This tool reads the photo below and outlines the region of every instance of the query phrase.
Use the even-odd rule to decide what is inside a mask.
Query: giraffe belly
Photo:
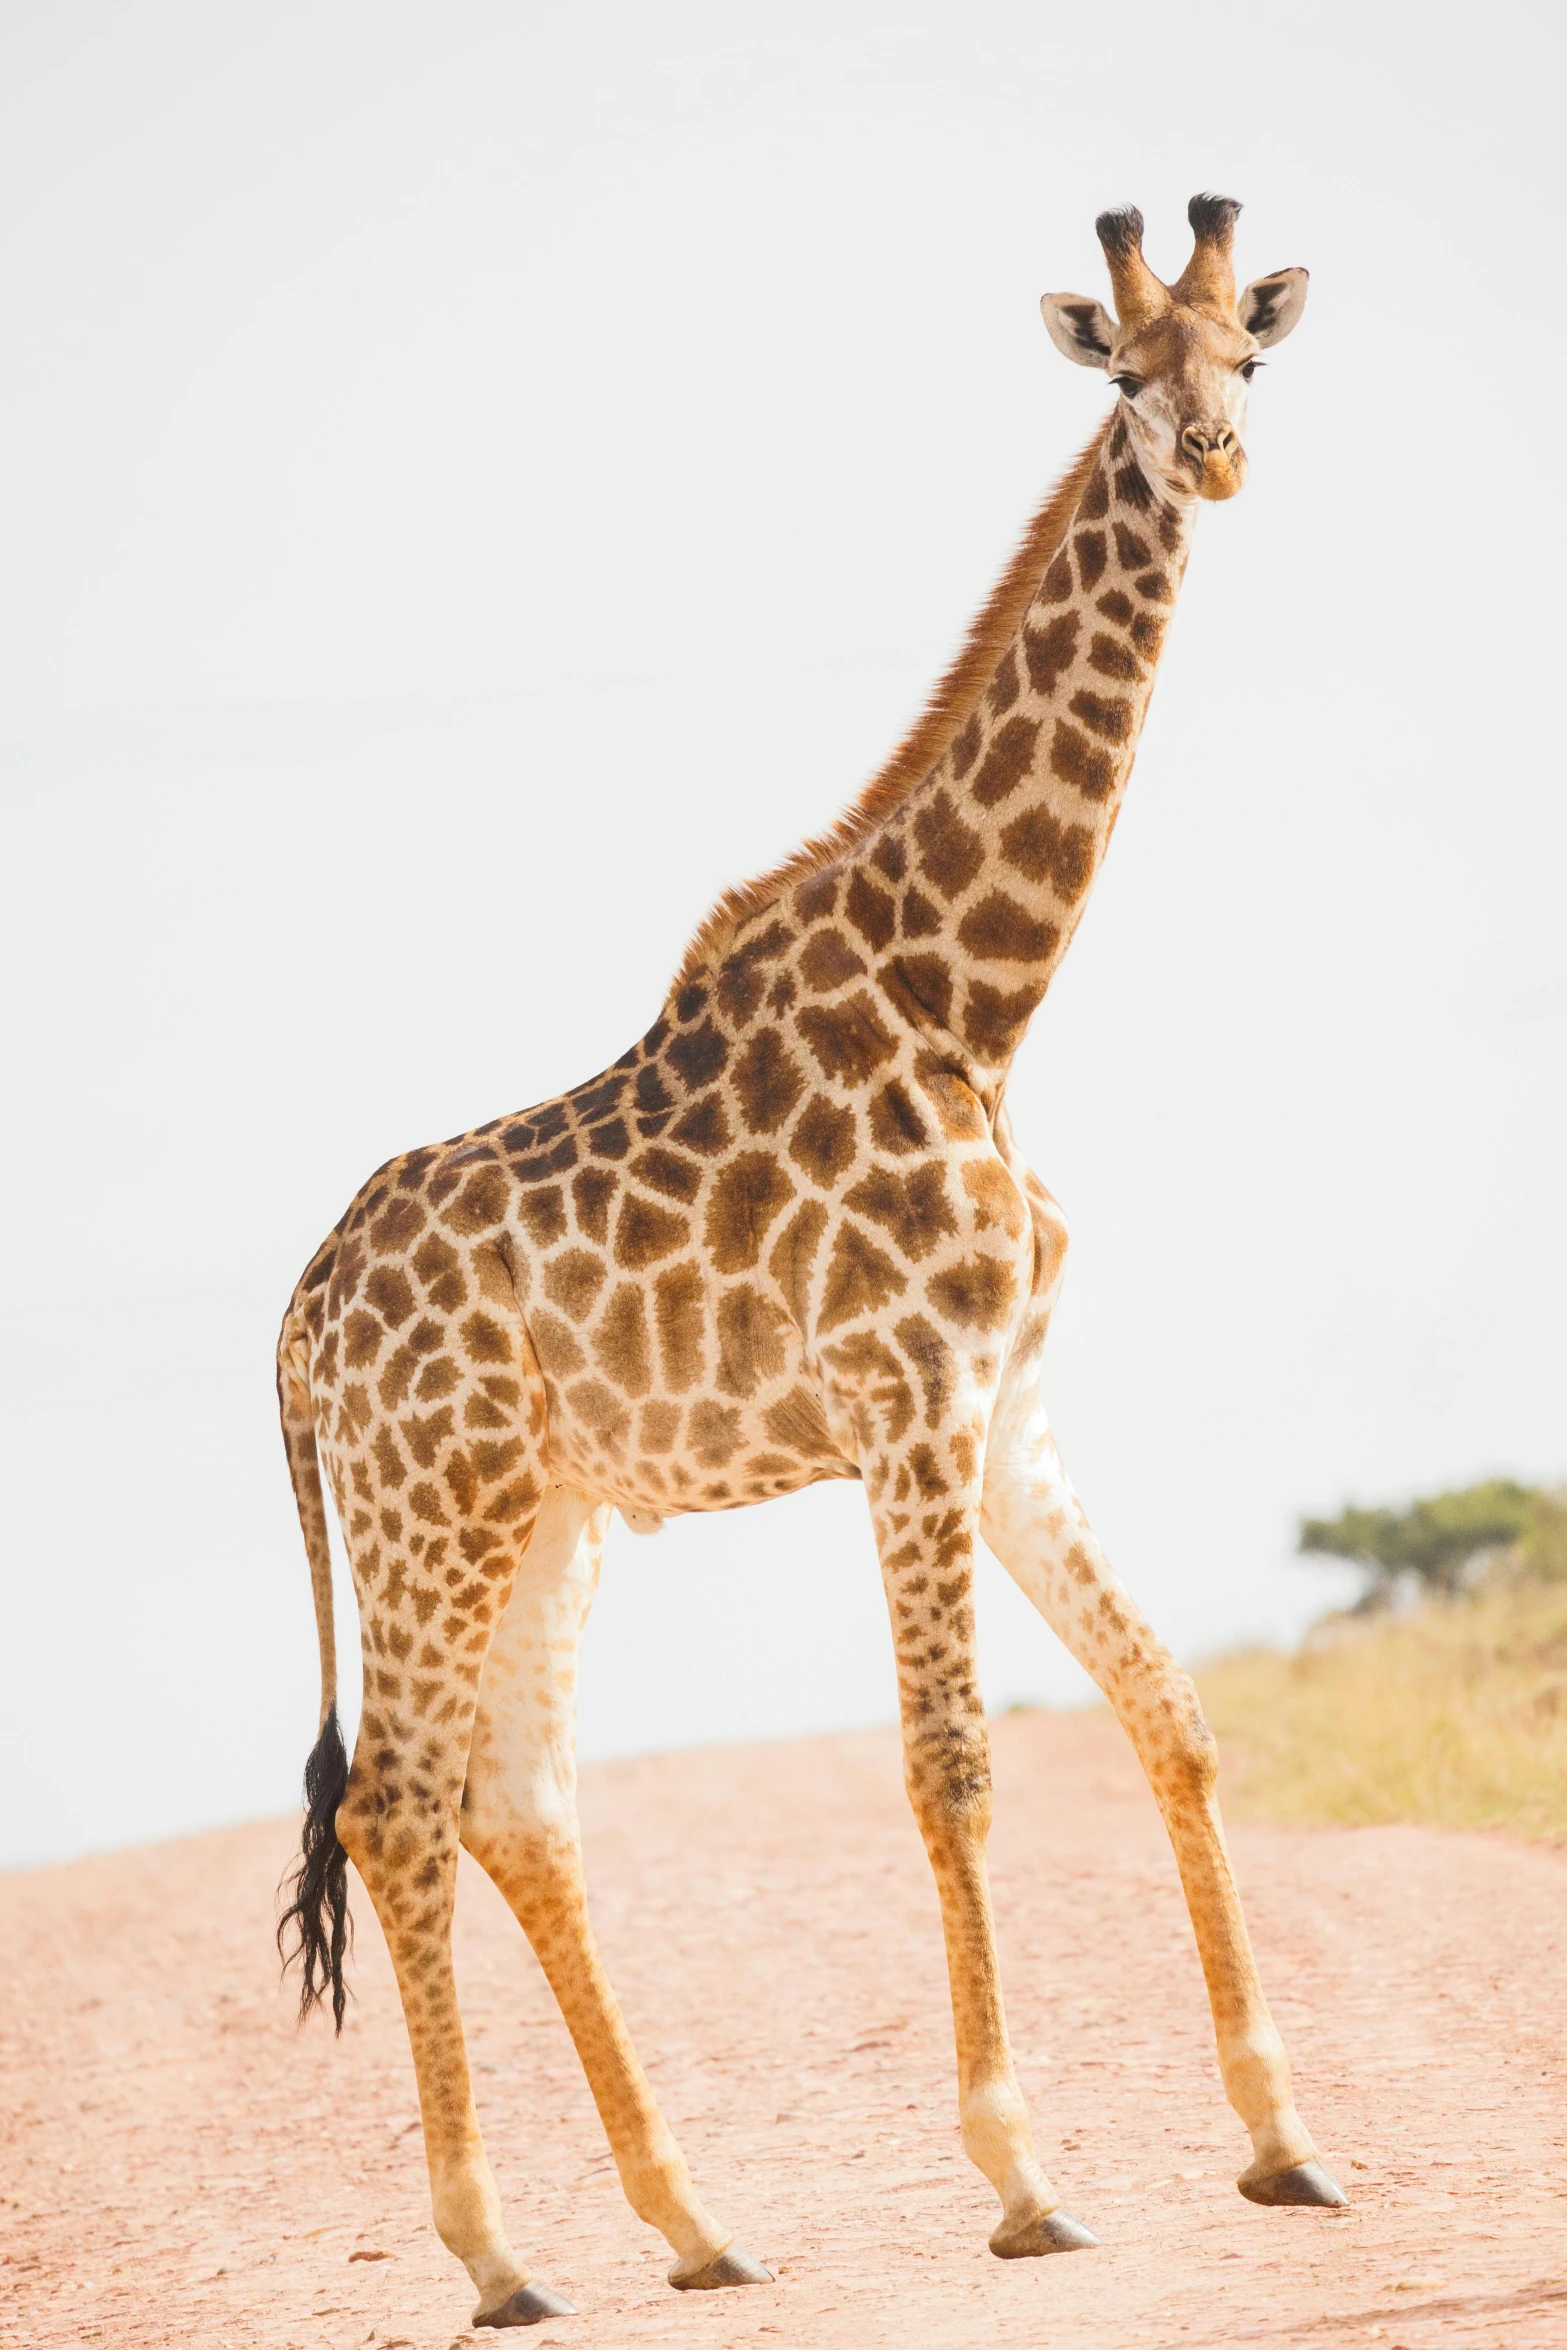
[[[859,1469],[835,1444],[796,1333],[793,1346],[778,1348],[783,1360],[747,1397],[709,1388],[692,1396],[648,1390],[633,1397],[590,1375],[576,1379],[547,1376],[550,1476],[612,1503],[636,1532],[654,1532],[668,1516],[746,1507],[830,1478],[857,1478]]]

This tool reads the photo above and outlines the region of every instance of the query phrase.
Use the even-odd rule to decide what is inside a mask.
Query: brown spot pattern
[[[978,829],[963,822],[947,792],[939,789],[928,804],[917,813],[912,826],[919,868],[949,902],[961,895],[978,874],[984,861],[983,837]]]
[[[870,996],[862,990],[839,1006],[804,1006],[794,1015],[799,1029],[825,1076],[848,1084],[861,1083],[896,1052],[897,1044]]]
[[[800,959],[799,967],[802,983],[811,993],[830,993],[866,972],[866,963],[837,929],[815,932],[808,941]]]
[[[972,797],[984,807],[991,807],[1015,791],[1030,768],[1039,731],[1039,721],[1019,715],[1008,719],[994,734],[971,788]]]
[[[796,1123],[789,1145],[790,1156],[819,1187],[829,1188],[853,1161],[857,1138],[854,1112],[846,1106],[839,1106],[826,1095],[813,1095]]]
[[[725,1275],[747,1269],[755,1264],[768,1229],[794,1196],[795,1187],[773,1154],[747,1150],[728,1161],[716,1177],[706,1212],[704,1239],[713,1267]]]

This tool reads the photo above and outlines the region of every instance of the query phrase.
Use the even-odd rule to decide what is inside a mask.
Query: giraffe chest
[[[971,1095],[919,1068],[919,1040],[896,1036],[871,1086],[809,1080],[778,1040],[749,1056],[750,1077],[715,1087],[649,1137],[626,1136],[623,1158],[602,1163],[595,1153],[517,1196],[511,1258],[523,1314],[549,1397],[551,1475],[632,1509],[657,1514],[744,1506],[826,1478],[856,1476],[878,1416],[919,1392],[919,1362],[942,1393],[957,1392],[959,1358],[997,1377],[1034,1276],[1034,1245],[1027,1205]],[[619,1148],[628,1120],[619,1112],[598,1140]]]

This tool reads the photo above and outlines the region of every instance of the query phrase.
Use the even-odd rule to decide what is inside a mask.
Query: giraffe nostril
[[[1183,429],[1180,438],[1180,447],[1200,465],[1212,454],[1231,455],[1238,445],[1235,433],[1228,423],[1222,420],[1211,424],[1190,424]]]

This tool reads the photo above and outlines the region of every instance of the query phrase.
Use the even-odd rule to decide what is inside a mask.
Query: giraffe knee
[[[1169,1661],[1140,1695],[1134,1735],[1154,1787],[1199,1803],[1211,1797],[1218,1773],[1218,1748],[1190,1675]]]
[[[906,1783],[916,1815],[927,1832],[957,1829],[968,1835],[988,1835],[991,1819],[991,1766],[988,1736],[982,1719],[949,1723],[917,1735],[907,1744]]]

